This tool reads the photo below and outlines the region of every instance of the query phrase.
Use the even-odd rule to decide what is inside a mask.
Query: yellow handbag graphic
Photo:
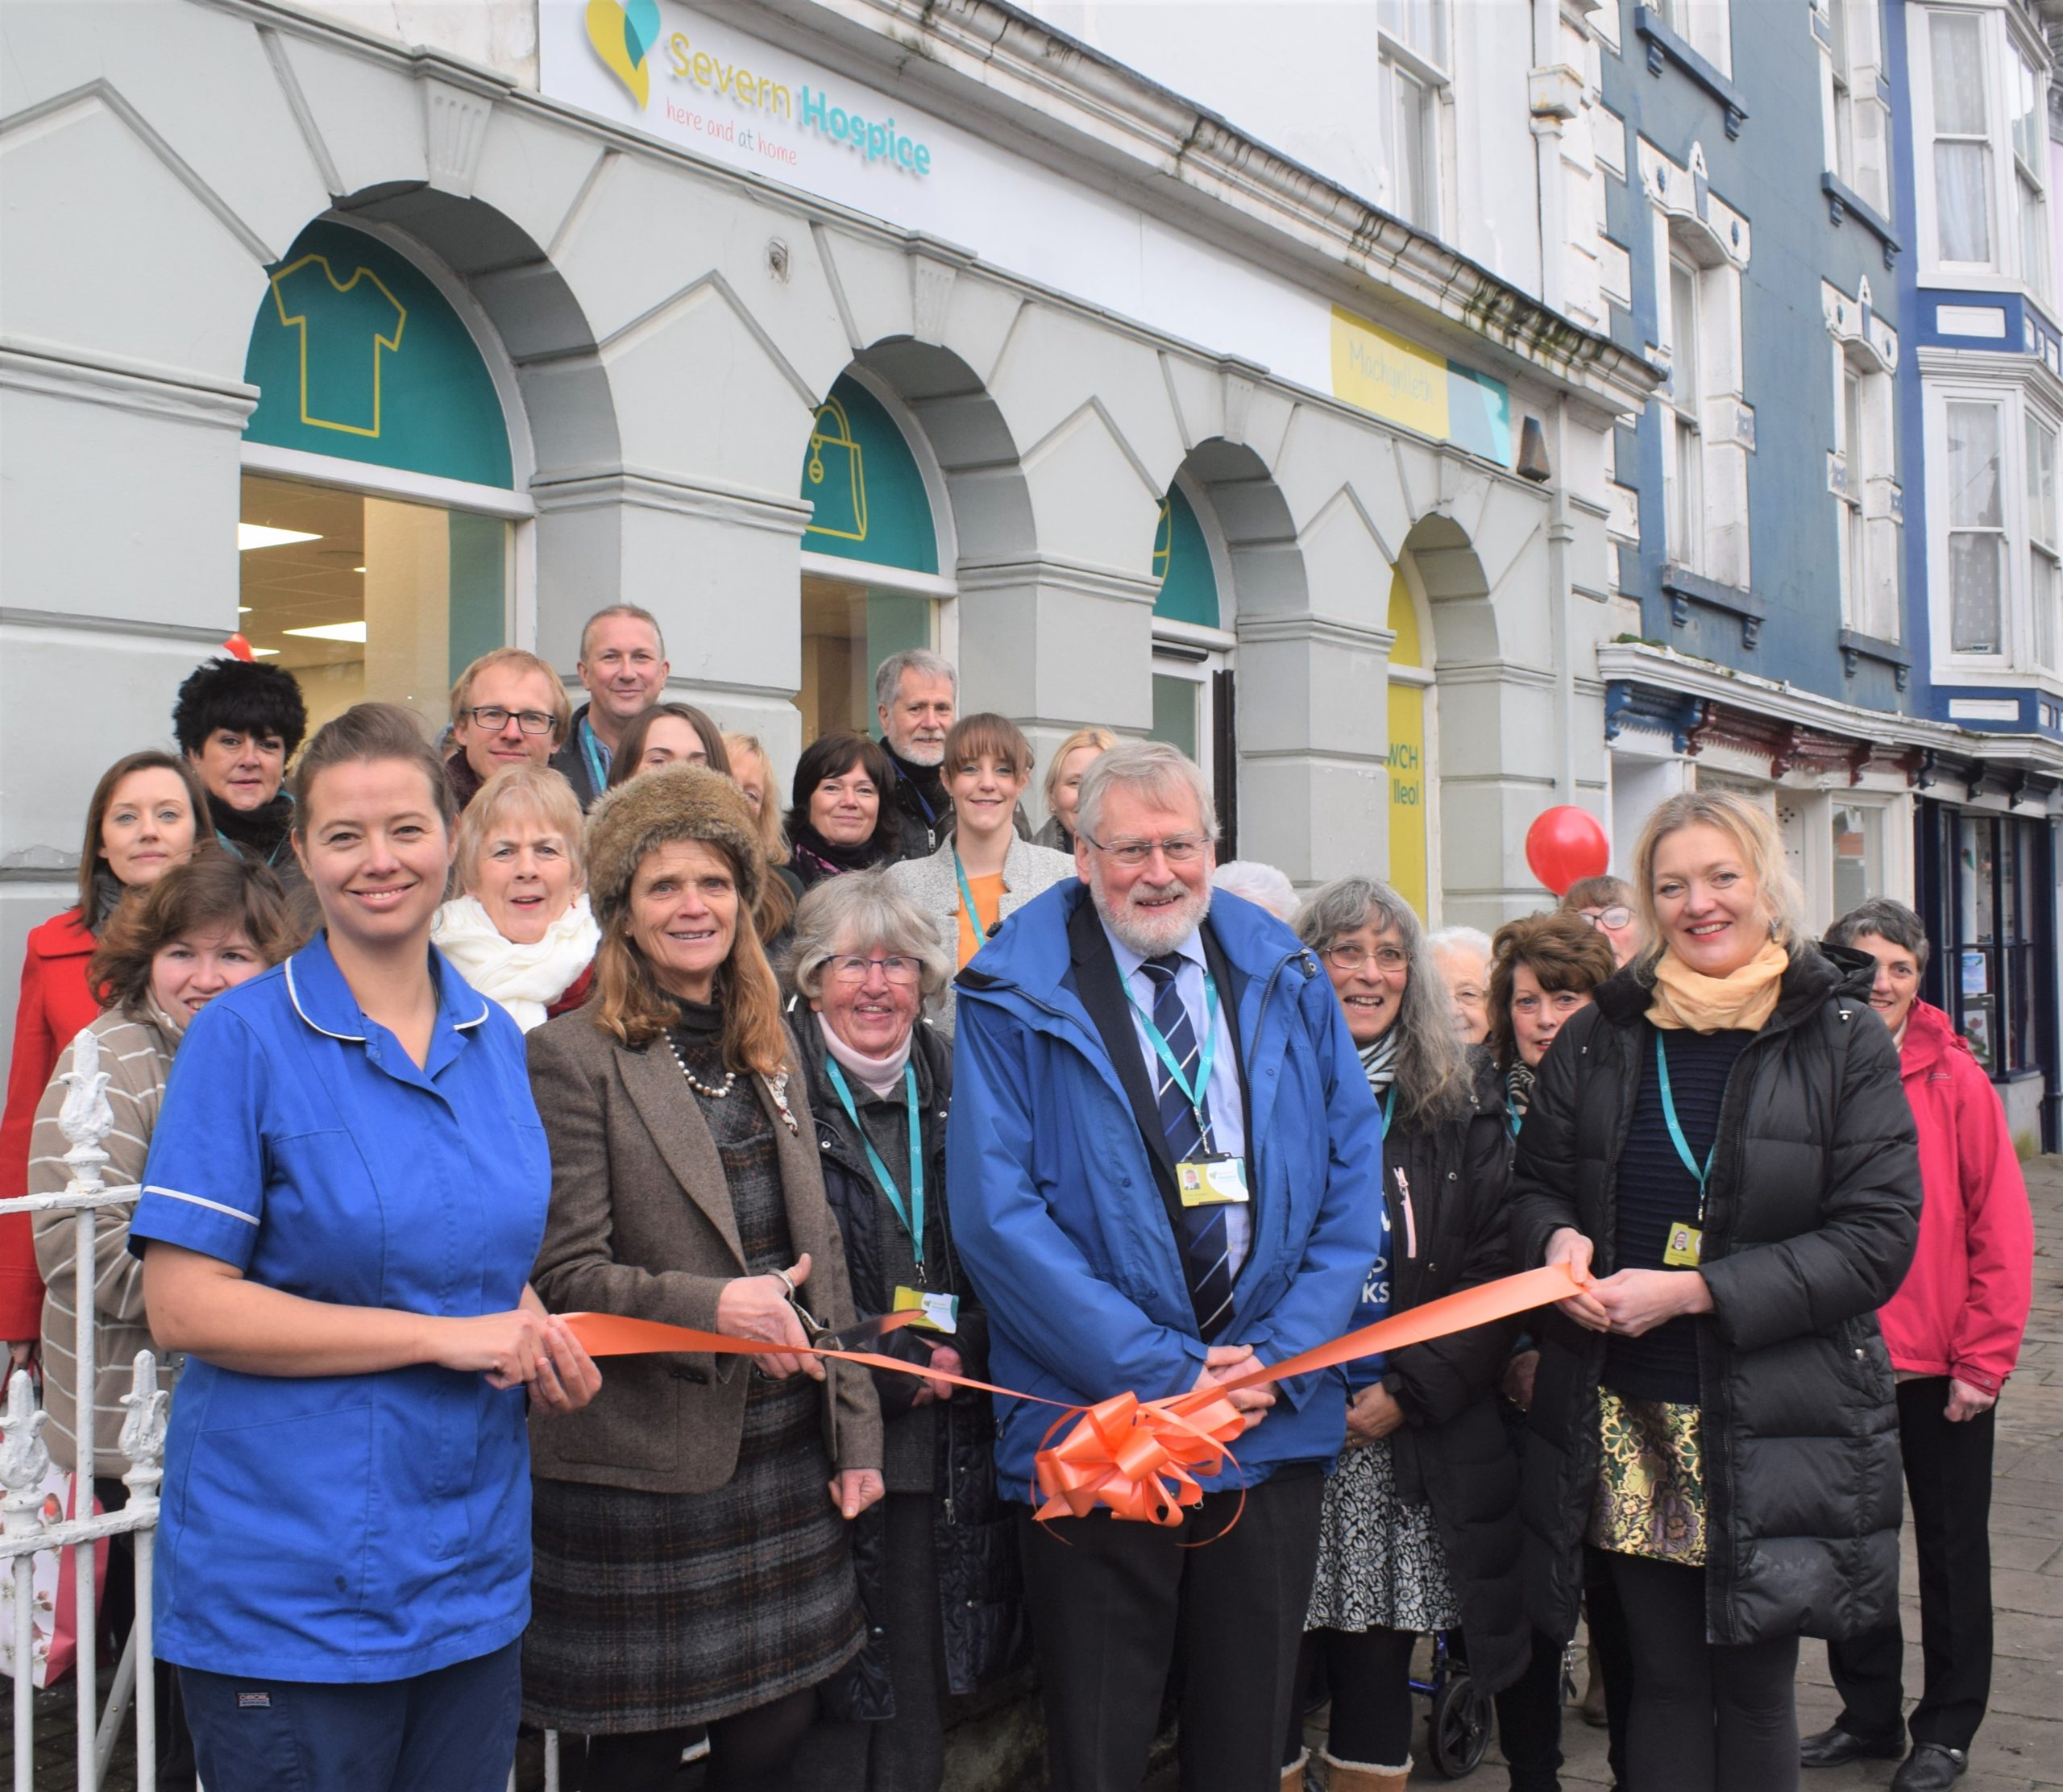
[[[848,416],[840,400],[828,398],[815,413],[805,468],[805,492],[816,507],[805,534],[819,534],[857,541],[866,540],[867,515],[862,450],[853,436]]]

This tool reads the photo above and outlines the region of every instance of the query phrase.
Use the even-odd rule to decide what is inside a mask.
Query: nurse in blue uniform
[[[296,771],[294,848],[322,906],[324,929],[297,955],[204,1009],[189,1032],[168,1088],[132,1228],[154,1337],[192,1357],[172,1405],[156,1561],[156,1649],[176,1665],[209,1792],[501,1792],[511,1766],[520,1695],[518,1641],[529,1619],[530,1526],[525,1404],[557,1412],[585,1405],[600,1383],[592,1360],[526,1284],[543,1232],[550,1176],[518,1030],[498,1006],[474,992],[428,944],[453,852],[451,793],[413,717],[393,705],[359,704],[318,732]]]

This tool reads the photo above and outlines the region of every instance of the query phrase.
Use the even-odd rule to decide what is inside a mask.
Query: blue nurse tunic
[[[362,1014],[322,935],[289,960],[210,1002],[193,1021],[174,1062],[131,1227],[132,1249],[160,1239],[236,1264],[248,1280],[314,1300],[462,1317],[517,1306],[542,1239],[550,1188],[549,1153],[530,1093],[520,1030],[431,950],[439,1009],[425,1065],[418,1068],[391,1032]],[[531,1512],[524,1391],[492,1389],[483,1375],[424,1365],[376,1374],[289,1379],[240,1373],[191,1359],[172,1407],[156,1558],[156,1653],[189,1668],[286,1680],[366,1683],[411,1678],[490,1653],[517,1639],[528,1623]]]

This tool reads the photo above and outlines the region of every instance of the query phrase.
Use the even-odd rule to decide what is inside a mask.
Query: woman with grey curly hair
[[[1520,1614],[1516,1462],[1495,1399],[1513,1334],[1509,1325],[1488,1325],[1347,1365],[1347,1442],[1324,1494],[1318,1560],[1305,1621],[1306,1670],[1324,1661],[1333,1696],[1324,1759],[1335,1792],[1395,1792],[1410,1769],[1410,1657],[1418,1633],[1466,1624],[1471,1670],[1480,1690],[1494,1693],[1517,1682],[1528,1660],[1528,1635]],[[1364,1325],[1507,1273],[1505,1138],[1499,1084],[1485,1055],[1457,1037],[1449,997],[1416,915],[1398,893],[1376,880],[1349,877],[1322,886],[1297,915],[1294,930],[1326,969],[1384,1119],[1384,1251],[1370,1267],[1355,1324]],[[1301,1700],[1284,1752],[1285,1791],[1305,1783]]]
[[[874,1347],[919,1367],[986,1379],[986,1318],[954,1251],[944,1159],[952,1053],[922,1012],[954,969],[931,916],[878,869],[822,881],[799,903],[788,966],[795,989],[787,1014],[806,1083],[827,1196],[844,1241],[855,1310],[863,1318],[913,1307],[925,1316]],[[795,1779],[824,1787],[936,1792],[944,1774],[942,1693],[970,1694],[1014,1664],[1021,1633],[1015,1551],[995,1547],[1006,1514],[996,1495],[990,1398],[948,1382],[877,1371],[874,1379],[883,1417],[886,1499],[857,1520],[853,1541],[870,1638],[864,1653],[822,1692],[824,1719],[807,1744]]]

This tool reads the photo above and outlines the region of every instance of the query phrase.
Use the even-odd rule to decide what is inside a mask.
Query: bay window
[[[1946,404],[1950,633],[1950,651],[1961,654],[2003,653],[2006,542],[2001,472],[2003,407],[1997,402],[1960,400]]]
[[[2063,581],[2059,581],[2056,473],[2057,432],[2032,413],[2026,419],[2026,496],[2028,517],[2030,612],[2033,627],[2033,653],[2036,665],[2053,670],[2057,670],[2057,608]]]
[[[1991,176],[1982,19],[1977,13],[1936,11],[1928,14],[1928,47],[1932,64],[1932,156],[1936,254],[1940,262],[1966,266],[1991,264]]]

